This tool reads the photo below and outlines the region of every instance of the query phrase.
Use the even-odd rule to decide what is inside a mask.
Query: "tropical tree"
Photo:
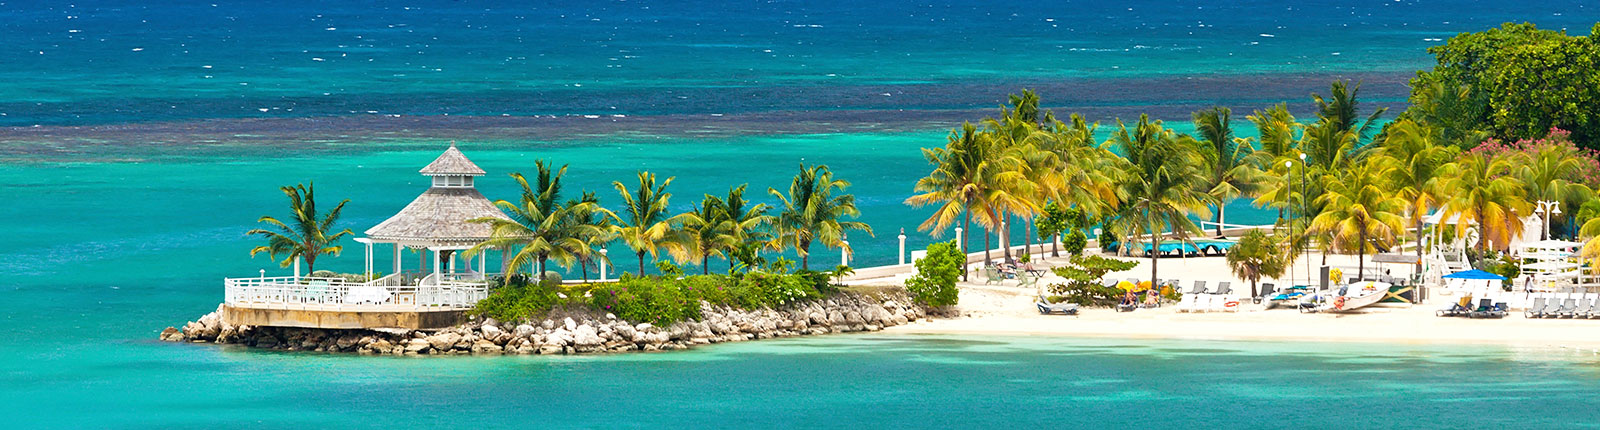
[[[1289,111],[1286,104],[1280,103],[1264,111],[1258,110],[1245,117],[1256,125],[1259,138],[1259,147],[1251,153],[1249,162],[1261,170],[1256,178],[1256,199],[1254,203],[1257,207],[1273,207],[1278,209],[1279,224],[1283,224],[1285,212],[1293,199],[1292,193],[1299,188],[1294,186],[1295,182],[1288,179],[1291,173],[1289,168],[1284,166],[1286,160],[1292,164],[1299,161],[1301,132],[1304,128]]]
[[[727,214],[723,199],[707,194],[696,208],[679,216],[681,220],[680,228],[684,236],[685,255],[690,259],[679,260],[684,262],[692,261],[701,265],[703,274],[709,274],[709,257],[714,256],[724,256],[724,252],[739,245],[738,227]]]
[[[1510,174],[1511,164],[1504,158],[1492,158],[1482,153],[1470,153],[1460,157],[1454,166],[1441,174],[1446,179],[1441,186],[1448,196],[1443,203],[1442,218],[1447,219],[1459,215],[1456,225],[1458,237],[1463,237],[1472,224],[1478,224],[1480,234],[1479,249],[1487,250],[1491,241],[1501,247],[1508,246],[1511,239],[1522,231],[1522,219],[1517,215],[1530,213],[1530,205],[1525,198],[1522,182]]]
[[[541,281],[548,270],[548,261],[553,259],[560,265],[568,268],[588,256],[592,250],[592,237],[605,235],[605,228],[576,221],[577,219],[603,213],[594,200],[592,193],[587,194],[589,201],[581,199],[570,201],[564,206],[559,204],[560,178],[565,173],[565,166],[553,173],[541,162],[537,163],[539,173],[534,186],[522,175],[516,172],[510,175],[521,186],[521,194],[517,203],[499,199],[494,203],[508,218],[484,217],[472,219],[467,222],[488,224],[491,230],[489,239],[466,250],[463,254],[470,256],[489,248],[517,249],[507,263],[507,272],[516,272],[527,266],[531,266]]]
[[[1192,116],[1197,132],[1196,139],[1201,143],[1199,147],[1206,163],[1208,192],[1216,209],[1216,235],[1222,237],[1225,207],[1228,202],[1242,195],[1255,194],[1255,167],[1249,159],[1253,151],[1248,140],[1235,137],[1231,125],[1231,109],[1224,107],[1216,107],[1195,112]]]
[[[1360,164],[1332,176],[1336,179],[1328,181],[1326,192],[1318,198],[1325,209],[1310,222],[1309,231],[1313,234],[1327,235],[1328,243],[1335,251],[1355,253],[1358,258],[1358,276],[1364,276],[1364,255],[1394,246],[1399,233],[1404,231],[1404,211],[1406,207],[1405,199],[1397,197],[1385,188],[1385,174],[1389,167],[1382,164],[1369,162]]]
[[[964,123],[961,129],[952,131],[944,148],[923,148],[924,158],[935,167],[926,177],[919,179],[913,190],[918,193],[904,202],[916,207],[938,204],[938,210],[919,226],[919,231],[927,231],[937,239],[960,216],[964,226],[960,249],[968,249],[966,236],[971,230],[972,211],[980,211],[980,223],[998,218],[999,214],[994,209],[993,201],[1017,198],[1009,195],[1010,184],[1026,179],[1016,167],[1021,161],[1003,152],[987,134],[979,133],[972,123]],[[985,241],[986,260],[989,247],[987,235]]]
[[[771,207],[765,203],[753,204],[743,196],[748,185],[744,184],[730,188],[726,198],[721,200],[722,205],[720,209],[726,220],[732,222],[731,231],[736,240],[735,244],[725,247],[722,251],[729,256],[729,266],[732,271],[735,258],[732,257],[743,249],[750,248],[752,254],[770,240],[770,235],[762,229],[771,224],[773,217],[767,214]]]
[[[843,242],[846,230],[860,230],[872,235],[871,227],[861,222],[843,220],[847,217],[854,218],[861,216],[853,195],[847,194],[834,195],[834,190],[842,191],[851,185],[848,181],[835,179],[831,171],[824,164],[808,168],[802,163],[800,171],[793,179],[786,193],[769,187],[768,193],[780,201],[780,213],[775,217],[773,227],[774,232],[773,245],[777,249],[793,248],[802,259],[802,269],[809,270],[809,257],[811,244],[815,241],[829,247],[841,247],[848,246]]]
[[[1403,199],[1406,203],[1411,225],[1414,230],[1413,240],[1417,240],[1418,274],[1423,252],[1421,242],[1424,217],[1435,209],[1445,196],[1440,175],[1452,168],[1450,164],[1457,157],[1457,150],[1452,146],[1441,144],[1439,130],[1410,120],[1399,120],[1388,127],[1380,152],[1372,162],[1394,167],[1385,171],[1385,176],[1396,197]]]
[[[1556,144],[1544,144],[1528,148],[1532,150],[1513,154],[1512,162],[1515,166],[1512,172],[1514,176],[1521,180],[1528,199],[1532,201],[1552,201],[1562,203],[1582,202],[1591,198],[1595,192],[1580,182],[1582,171],[1586,167],[1582,162],[1582,156],[1575,147]],[[1554,223],[1553,214],[1543,214],[1547,223]],[[1541,239],[1547,239],[1545,230],[1541,228]]]
[[[565,205],[568,222],[578,226],[591,226],[592,228],[578,229],[576,236],[583,245],[575,250],[583,281],[588,282],[588,273],[590,266],[596,266],[602,261],[609,263],[609,258],[600,250],[615,237],[613,221],[617,218],[615,214],[599,206],[598,198],[593,191],[584,191],[579,199],[569,200]]]
[[[1157,279],[1157,258],[1166,227],[1179,240],[1184,241],[1200,230],[1189,217],[1192,213],[1205,216],[1212,198],[1206,193],[1205,178],[1201,171],[1203,164],[1199,150],[1191,139],[1178,139],[1172,131],[1163,127],[1160,121],[1151,121],[1147,115],[1142,115],[1132,131],[1119,121],[1118,129],[1107,143],[1126,156],[1126,160],[1122,195],[1126,196],[1125,204],[1120,209],[1115,225],[1128,237],[1144,232],[1150,236],[1151,279]]]
[[[654,260],[664,251],[674,256],[683,256],[686,250],[681,232],[673,226],[681,220],[681,216],[668,216],[668,204],[671,194],[665,191],[675,178],[669,177],[658,184],[655,174],[642,170],[638,175],[638,185],[631,191],[621,181],[613,181],[612,185],[622,198],[624,204],[619,223],[613,230],[636,255],[638,262],[638,275],[644,275],[646,253]]]
[[[1279,277],[1288,269],[1289,260],[1276,236],[1270,236],[1257,229],[1253,229],[1244,235],[1226,254],[1226,261],[1235,276],[1249,281],[1251,285],[1251,297],[1258,297],[1260,293],[1258,287],[1259,280],[1263,277]]]
[[[279,254],[284,254],[284,259],[279,262],[280,267],[289,267],[297,258],[306,261],[308,272],[315,272],[315,262],[318,256],[328,254],[338,256],[343,246],[335,245],[342,237],[353,234],[348,228],[333,232],[333,225],[338,219],[348,199],[342,201],[326,213],[317,212],[313,184],[308,185],[284,186],[279,188],[290,200],[292,226],[271,216],[261,216],[257,222],[270,224],[271,228],[259,228],[248,231],[245,235],[260,235],[267,239],[267,245],[255,247],[250,252],[252,257],[261,252],[268,252],[269,258],[277,259]]]

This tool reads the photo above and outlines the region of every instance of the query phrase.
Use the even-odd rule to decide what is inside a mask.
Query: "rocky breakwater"
[[[231,344],[270,349],[404,355],[489,354],[572,354],[683,349],[706,344],[778,337],[873,331],[926,318],[927,310],[911,301],[902,291],[873,294],[843,293],[830,298],[791,304],[778,309],[746,310],[702,304],[702,320],[678,322],[664,327],[621,320],[613,315],[582,311],[567,316],[536,321],[504,322],[486,318],[446,329],[431,331],[397,330],[360,330],[230,326],[220,319],[220,309],[178,328],[169,327],[159,334],[164,341]]]

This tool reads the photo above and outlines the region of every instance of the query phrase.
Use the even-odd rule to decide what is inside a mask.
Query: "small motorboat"
[[[1378,302],[1386,295],[1391,284],[1378,281],[1359,281],[1342,286],[1331,294],[1314,296],[1312,300],[1302,302],[1302,310],[1309,312],[1346,312],[1355,310]]]

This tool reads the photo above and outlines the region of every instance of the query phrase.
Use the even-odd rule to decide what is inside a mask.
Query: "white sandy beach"
[[[986,285],[976,278],[961,284],[960,302],[956,307],[961,316],[889,328],[887,332],[937,334],[984,334],[1145,338],[1343,342],[1491,344],[1574,348],[1600,353],[1600,319],[1526,319],[1519,310],[1502,319],[1474,319],[1434,316],[1435,309],[1446,305],[1441,299],[1415,306],[1383,304],[1350,314],[1303,314],[1291,309],[1266,310],[1245,300],[1237,312],[1179,313],[1171,306],[1120,313],[1108,308],[1085,308],[1079,316],[1040,315],[1033,304],[1036,289],[1015,287],[1015,280],[998,285]],[[1234,293],[1243,298],[1249,296],[1249,284],[1233,277],[1222,257],[1161,258],[1158,276],[1164,279],[1178,278],[1186,290],[1197,280],[1233,282]],[[1110,275],[1114,278],[1149,279],[1149,259],[1142,259],[1139,268]],[[1329,255],[1329,264],[1354,266],[1354,256]],[[1397,264],[1389,267],[1397,277],[1410,273],[1410,266]],[[1042,285],[1062,280],[1052,274],[1041,281]],[[893,278],[860,281],[889,283]],[[1047,259],[1047,263],[1061,264],[1066,259]],[[1312,263],[1320,263],[1320,255],[1312,255]]]

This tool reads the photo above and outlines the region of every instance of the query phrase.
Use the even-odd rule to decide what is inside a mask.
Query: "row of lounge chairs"
[[[1478,304],[1474,307],[1472,296],[1462,297],[1459,302],[1451,304],[1449,307],[1436,311],[1437,316],[1445,317],[1464,316],[1470,318],[1501,318],[1509,314],[1506,302],[1495,302],[1491,299],[1486,298],[1478,300]]]
[[[1593,294],[1567,294],[1566,298],[1558,297],[1562,294],[1546,294],[1534,298],[1532,303],[1525,311],[1525,317],[1530,318],[1591,318],[1600,317],[1600,298]]]
[[[1239,303],[1231,288],[1231,282],[1219,282],[1216,290],[1208,291],[1205,281],[1196,281],[1192,289],[1188,292],[1184,293],[1176,307],[1177,312],[1210,312],[1237,311]]]
[[[982,268],[982,272],[985,277],[985,285],[1003,285],[1005,280],[1016,279],[1018,287],[1031,288],[1036,287],[1039,279],[1042,276],[1031,270],[1018,270],[1014,272],[1007,272],[997,267],[989,266]]]

